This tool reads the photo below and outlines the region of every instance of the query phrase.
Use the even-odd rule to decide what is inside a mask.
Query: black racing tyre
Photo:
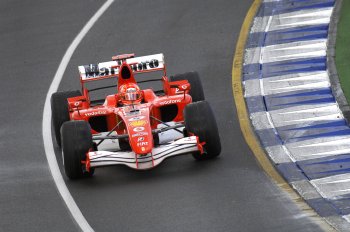
[[[205,100],[204,92],[203,89],[201,81],[198,73],[196,72],[186,72],[188,73],[179,74],[170,77],[170,82],[175,81],[186,80],[190,83],[191,87],[190,91],[189,92],[192,98],[192,102],[202,101]]]
[[[81,162],[86,160],[86,153],[94,146],[92,140],[91,128],[88,122],[84,121],[68,121],[63,124],[61,128],[62,152],[63,157],[63,161],[65,172],[68,178],[73,179],[77,179],[86,176],[92,176],[94,171],[92,168],[89,173],[85,170],[85,166]]]
[[[212,110],[208,102],[204,101],[188,104],[184,110],[185,126],[188,134],[193,134],[199,137],[200,142],[205,142],[204,147],[204,153],[200,154],[199,152],[193,153],[193,157],[198,160],[203,160],[212,158],[216,157],[220,154],[221,150],[221,144],[218,130],[215,118]]]
[[[69,115],[67,98],[79,96],[81,96],[81,95],[80,91],[66,91],[64,92],[57,92],[53,94],[52,93],[51,100],[52,122],[55,135],[56,141],[59,147],[61,147],[61,142],[60,129],[63,123],[70,120]]]

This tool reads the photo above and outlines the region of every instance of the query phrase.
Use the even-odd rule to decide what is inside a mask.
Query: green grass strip
[[[339,77],[342,89],[346,98],[349,103],[350,101],[350,0],[345,0],[342,4],[341,13],[339,21],[337,30],[336,49],[335,59],[337,70]]]

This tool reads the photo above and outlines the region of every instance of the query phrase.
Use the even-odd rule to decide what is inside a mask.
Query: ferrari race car
[[[126,165],[134,169],[149,169],[155,167],[168,157],[184,154],[192,154],[195,159],[202,160],[218,156],[221,151],[221,144],[215,118],[210,106],[205,100],[201,82],[196,71],[167,77],[163,54],[159,54],[140,57],[134,57],[134,54],[125,54],[112,57],[112,61],[94,64],[79,66],[80,79],[83,92],[75,91],[55,92],[51,98],[52,120],[57,144],[62,147],[63,162],[66,175],[72,180],[86,176],[92,176],[96,167],[121,164]],[[136,82],[135,74],[163,71],[162,78]],[[90,92],[108,88],[114,88],[113,94],[105,96],[103,99],[95,100],[90,99]],[[107,86],[90,89],[85,86],[89,83],[113,78],[118,80],[111,86]],[[141,89],[138,84],[152,81],[161,81],[162,90]]]

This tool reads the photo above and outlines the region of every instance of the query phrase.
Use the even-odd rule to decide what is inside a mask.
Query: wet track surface
[[[79,89],[77,65],[108,61],[114,54],[135,52],[139,56],[164,52],[169,75],[197,70],[201,76],[207,99],[215,112],[221,136],[223,149],[220,158],[206,162],[195,162],[191,156],[182,156],[167,160],[163,164],[151,171],[136,171],[120,166],[110,167],[96,170],[94,178],[77,181],[65,181],[82,212],[95,231],[319,231],[318,227],[310,221],[262,171],[241,135],[232,96],[231,77],[232,62],[236,40],[244,17],[252,1],[175,1],[154,0],[150,1],[115,1],[82,41],[72,58],[60,86],[60,90],[70,90]],[[28,2],[7,0],[0,3],[0,45],[2,70],[1,83],[1,137],[0,146],[2,159],[0,163],[0,231],[79,231],[56,190],[49,171],[43,147],[41,134],[42,112],[47,91],[64,52],[79,31],[104,1],[32,1]],[[57,159],[61,165],[60,151],[55,143]]]

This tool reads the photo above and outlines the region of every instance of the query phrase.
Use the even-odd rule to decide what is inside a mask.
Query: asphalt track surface
[[[108,61],[113,54],[134,52],[139,56],[164,52],[169,75],[196,70],[201,75],[207,99],[214,109],[220,131],[223,148],[220,158],[206,162],[196,162],[189,156],[182,156],[168,160],[152,171],[136,171],[120,166],[97,169],[94,178],[76,181],[66,181],[67,186],[86,219],[95,231],[321,231],[262,171],[242,137],[236,115],[231,86],[232,61],[237,37],[244,17],[252,1],[217,0],[190,1],[140,0],[120,1],[116,0],[85,37],[72,57],[60,86],[60,90],[79,89],[77,65]],[[0,231],[80,231],[60,197],[51,176],[45,155],[41,133],[42,114],[46,93],[65,50],[84,25],[103,3],[103,1],[70,0],[56,1],[36,0],[32,1],[2,0],[0,4],[0,39],[1,85],[0,144],[1,155],[0,170]],[[55,143],[57,160],[61,165],[60,151]]]

